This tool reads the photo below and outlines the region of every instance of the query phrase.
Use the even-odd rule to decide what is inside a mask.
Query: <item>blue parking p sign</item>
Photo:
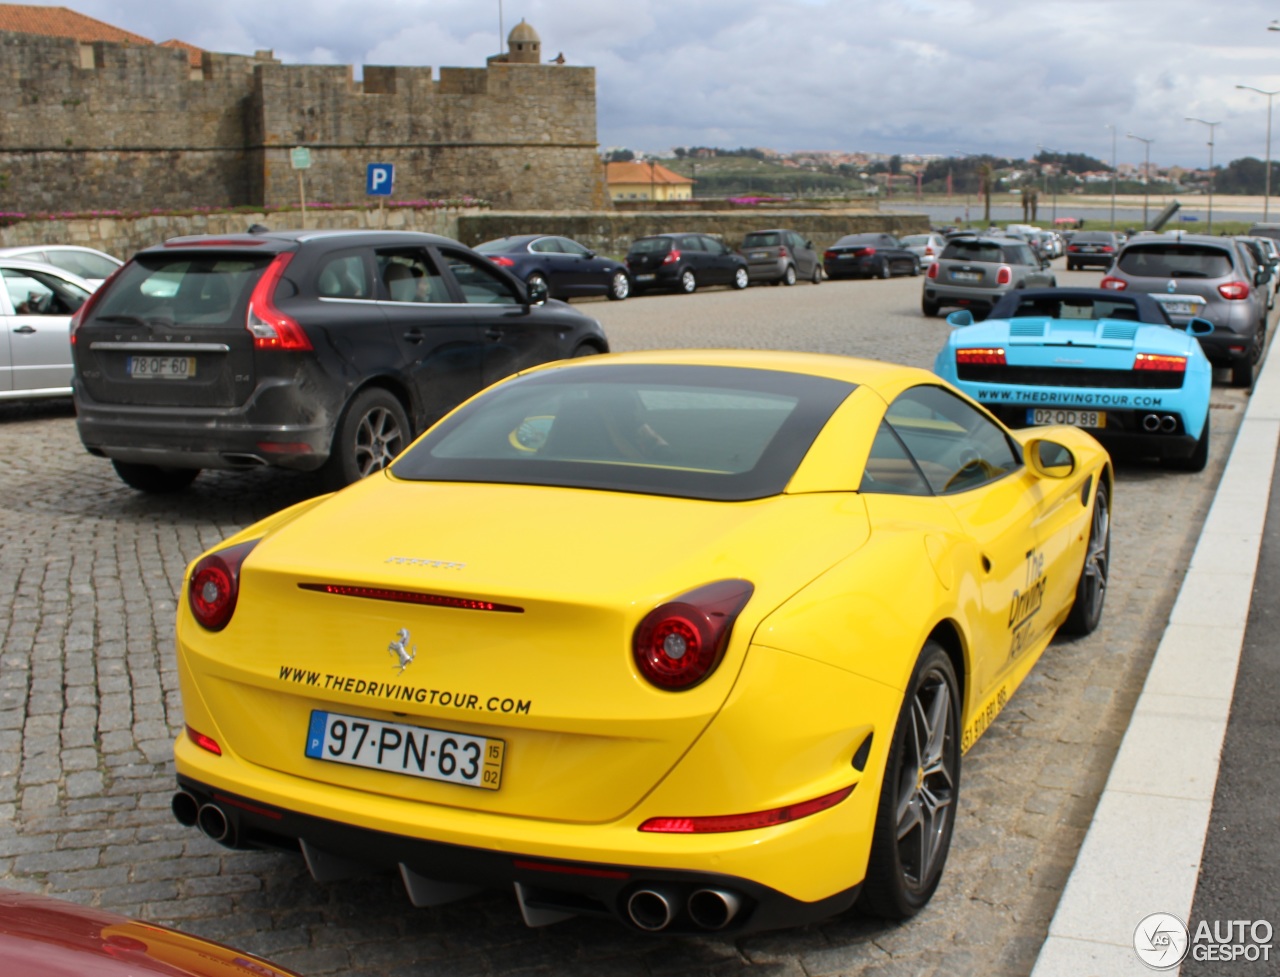
[[[386,163],[370,163],[367,167],[366,191],[368,195],[391,196],[394,183],[394,164]]]

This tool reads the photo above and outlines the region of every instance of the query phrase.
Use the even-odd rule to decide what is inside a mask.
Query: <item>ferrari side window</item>
[[[927,496],[932,494],[930,487],[917,465],[887,422],[882,421],[873,442],[859,489],[863,493]]]
[[[983,414],[951,393],[939,387],[928,385],[912,388],[896,399],[886,414],[886,420],[914,458],[933,491],[939,493],[965,491],[991,482],[1020,467],[1020,456],[1003,430]]]

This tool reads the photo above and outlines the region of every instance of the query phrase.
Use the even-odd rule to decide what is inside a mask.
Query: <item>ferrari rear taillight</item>
[[[788,823],[826,810],[840,803],[853,792],[855,786],[851,785],[825,795],[790,805],[773,809],[742,814],[683,817],[653,817],[640,824],[639,830],[648,833],[692,834],[733,832],[763,828]]]
[[[997,270],[996,281],[996,285],[1006,285],[1012,283],[1012,271],[1011,266],[1003,265]]]
[[[937,262],[930,265],[926,273],[926,277],[937,280],[939,273],[939,267]]]
[[[72,316],[69,323],[70,343],[74,346],[76,342],[76,334],[79,327],[89,316],[93,308],[105,293],[111,284],[126,266],[122,266],[111,273],[96,290],[91,293]]]
[[[753,594],[753,585],[745,580],[734,579],[720,581],[697,588],[655,608],[642,619],[633,636],[633,656],[639,671],[650,684],[669,691],[679,691],[693,687],[710,675],[719,663],[727,646],[734,621]]]
[[[1185,372],[1187,360],[1186,356],[1143,353],[1137,353],[1133,367],[1134,370],[1139,370],[1169,372]]]
[[[677,249],[673,248],[663,259],[662,264],[673,264],[679,261],[682,253]]]
[[[958,365],[1006,365],[1006,354],[1004,348],[958,348],[955,352],[956,361]]]
[[[1106,289],[1118,291],[1124,291],[1127,287],[1127,282],[1122,279],[1110,276],[1105,276],[1100,283],[1100,287]]]
[[[246,327],[253,337],[255,349],[268,350],[308,351],[313,348],[305,332],[297,320],[278,309],[274,303],[273,296],[285,269],[293,257],[292,253],[286,252],[276,256],[258,281],[249,300]]]
[[[1248,298],[1250,293],[1249,286],[1243,282],[1237,281],[1222,284],[1218,286],[1218,291],[1225,299],[1232,300],[1243,300]]]
[[[210,553],[199,561],[192,571],[188,587],[189,606],[197,622],[208,631],[220,631],[228,624],[234,612],[238,596],[240,567],[259,540],[253,540]]]

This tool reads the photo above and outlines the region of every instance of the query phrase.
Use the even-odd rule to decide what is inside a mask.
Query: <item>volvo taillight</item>
[[[305,332],[297,320],[278,309],[274,303],[273,297],[280,280],[293,255],[289,251],[276,256],[258,281],[249,300],[246,327],[253,337],[255,349],[270,350],[308,351],[313,348]]]
[[[1237,281],[1220,284],[1217,291],[1226,299],[1231,300],[1243,300],[1248,298],[1250,294],[1250,288],[1246,283]]]
[[[996,285],[1006,285],[1012,283],[1012,270],[1010,266],[1003,265],[997,270]]]
[[[200,625],[210,631],[220,631],[228,624],[234,612],[238,597],[240,568],[244,560],[257,544],[257,539],[215,551],[202,558],[193,568],[188,585],[188,602],[193,615]]]
[[[1127,287],[1127,282],[1122,279],[1110,276],[1105,276],[1100,283],[1100,287],[1106,289],[1118,291],[1124,291]]]
[[[734,621],[753,593],[753,585],[746,580],[733,579],[715,582],[695,589],[655,608],[642,619],[633,636],[633,654],[636,665],[645,679],[662,690],[679,691],[693,687],[710,675],[719,663],[727,646]]]
[[[126,266],[121,266],[111,273],[98,288],[91,293],[71,317],[69,324],[70,343],[74,346],[76,342],[76,334],[79,327],[89,316],[93,308],[105,293],[110,285]]]

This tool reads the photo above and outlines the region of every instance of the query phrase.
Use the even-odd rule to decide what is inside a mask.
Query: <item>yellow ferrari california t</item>
[[[540,925],[580,913],[614,917],[643,932],[734,932],[797,925],[859,906],[882,917],[906,918],[928,903],[943,871],[956,818],[962,755],[991,724],[1060,627],[1084,634],[1098,625],[1108,579],[1112,470],[1105,450],[1074,426],[1012,431],[930,372],[868,360],[773,351],[661,351],[561,361],[512,377],[475,396],[429,430],[387,468],[337,494],[293,506],[237,534],[189,566],[176,629],[186,730],[176,743],[175,817],[229,846],[299,850],[320,882],[380,869],[399,873],[414,905],[440,904],[487,887],[510,887],[527,924]]]

